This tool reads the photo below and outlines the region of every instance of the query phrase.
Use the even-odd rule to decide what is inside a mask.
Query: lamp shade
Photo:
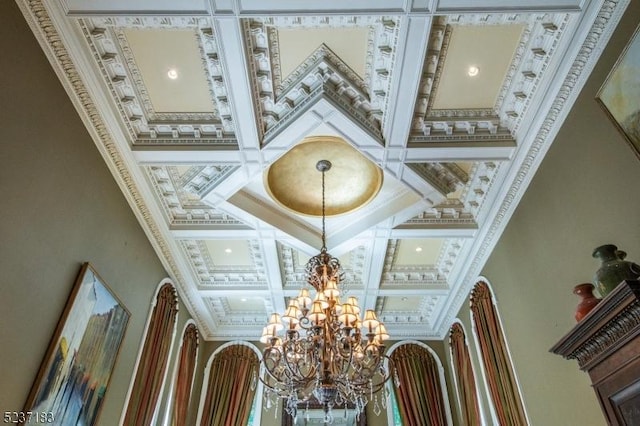
[[[302,288],[299,293],[297,297],[298,307],[301,309],[307,309],[311,308],[312,300],[310,296],[309,291],[307,288]]]
[[[287,322],[291,324],[295,324],[299,321],[300,311],[295,300],[291,300],[289,303],[289,306],[286,311],[282,318],[282,321]]]
[[[269,321],[267,325],[269,327],[275,327],[275,330],[278,331],[282,330],[284,327],[281,321],[280,316],[280,315],[276,313],[272,313],[270,317]]]
[[[361,311],[359,306],[358,303],[358,299],[354,296],[350,296],[347,301],[347,303],[351,304],[354,308],[354,312],[356,315],[360,314]]]
[[[316,301],[320,302],[322,309],[325,309],[329,307],[329,303],[326,297],[323,292],[318,292],[315,297],[314,300],[314,304]]]
[[[391,337],[390,336],[387,331],[385,326],[381,321],[376,329],[375,336],[376,340],[377,339],[381,342],[389,339]]]
[[[329,299],[338,297],[340,293],[338,289],[336,280],[334,279],[329,279],[327,282],[325,287],[323,291],[324,295]]]
[[[366,310],[365,315],[365,317],[362,322],[362,326],[368,328],[370,332],[374,332],[372,331],[378,326],[380,322],[378,320],[374,311],[372,310]]]
[[[260,341],[261,343],[266,344],[270,343],[271,339],[274,338],[278,338],[277,333],[276,327],[267,325],[267,326],[263,327],[262,336],[261,334]]]
[[[309,320],[313,322],[315,324],[319,324],[322,320],[326,319],[326,313],[325,315],[324,310],[322,307],[322,303],[317,300],[313,303],[311,312],[308,315]]]
[[[338,316],[338,320],[342,322],[345,326],[349,327],[353,327],[353,326],[357,319],[357,315],[354,312],[354,306],[348,303],[344,303],[342,306],[342,313]]]

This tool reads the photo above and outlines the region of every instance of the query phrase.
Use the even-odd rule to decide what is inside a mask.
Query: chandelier
[[[315,168],[322,173],[322,245],[320,253],[310,258],[305,269],[306,282],[316,291],[313,299],[306,284],[300,291],[298,296],[291,299],[284,315],[272,313],[259,341],[265,344],[262,360],[263,367],[260,379],[265,385],[264,401],[266,410],[283,398],[285,411],[295,419],[300,408],[319,406],[324,410],[324,423],[333,423],[333,408],[339,406],[352,407],[358,417],[369,401],[374,401],[374,414],[381,413],[380,405],[386,408],[387,395],[376,396],[390,376],[391,361],[385,354],[385,342],[389,337],[384,324],[377,319],[374,310],[366,310],[363,319],[357,298],[352,296],[341,302],[341,295],[345,297],[342,283],[344,276],[339,260],[327,253],[325,229],[325,173],[332,167],[328,160],[320,160]]]

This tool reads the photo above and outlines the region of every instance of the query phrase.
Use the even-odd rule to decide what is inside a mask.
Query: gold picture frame
[[[596,95],[596,99],[621,133],[638,158],[640,158],[640,44],[640,24],[635,30],[633,35],[607,77]]]
[[[84,263],[82,266],[48,348],[35,381],[25,404],[24,412],[37,417],[36,421],[59,425],[96,425],[109,382],[130,317],[130,313],[108,287],[89,263]],[[21,423],[34,423],[34,418],[26,419]]]

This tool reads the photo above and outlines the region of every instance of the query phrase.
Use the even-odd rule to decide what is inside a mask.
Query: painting
[[[640,45],[639,26],[611,71],[596,96],[598,101],[623,135],[636,154],[640,159]]]
[[[95,425],[108,387],[110,377],[129,321],[130,313],[111,291],[88,262],[82,266],[26,403],[24,412],[45,419],[50,423],[62,426],[71,425]]]

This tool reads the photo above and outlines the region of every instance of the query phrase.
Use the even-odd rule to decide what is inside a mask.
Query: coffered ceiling
[[[628,1],[548,0],[427,0],[277,1],[273,0],[95,1],[66,0],[61,2],[17,1],[124,194],[206,339],[258,338],[269,313],[282,310],[304,282],[304,264],[321,246],[321,221],[316,213],[320,194],[320,173],[313,166],[318,159],[330,159],[335,166],[327,173],[327,211],[341,213],[327,217],[327,247],[346,269],[346,290],[359,298],[364,308],[376,310],[394,338],[442,339],[469,291],[592,68]],[[296,197],[295,209],[286,203]]]

